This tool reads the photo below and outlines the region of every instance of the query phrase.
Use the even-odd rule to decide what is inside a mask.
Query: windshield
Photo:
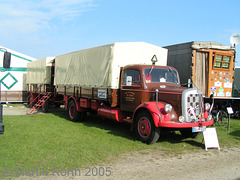
[[[178,73],[174,70],[170,69],[172,68],[167,69],[159,68],[151,67],[153,68],[149,68],[145,69],[144,74],[145,72],[145,79],[146,83],[160,83],[158,82],[167,83],[172,83],[179,84],[178,77]]]

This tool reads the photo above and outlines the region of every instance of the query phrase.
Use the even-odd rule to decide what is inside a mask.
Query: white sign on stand
[[[227,107],[227,110],[228,114],[234,114],[234,112],[232,108],[233,107]]]
[[[206,129],[203,133],[205,144],[205,149],[207,152],[208,148],[218,148],[219,151],[220,149],[220,148],[217,135],[216,128],[206,128]]]
[[[229,116],[228,117],[228,132],[230,132],[230,115],[233,114],[234,114],[234,112],[232,108],[233,107],[227,107],[227,111]]]

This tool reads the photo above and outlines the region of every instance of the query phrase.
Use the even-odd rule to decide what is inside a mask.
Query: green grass
[[[117,157],[121,153],[147,148],[147,146],[138,141],[134,141],[129,130],[130,126],[126,124],[116,124],[108,120],[106,121],[96,118],[83,123],[75,123],[67,120],[65,116],[61,116],[52,114],[41,114],[29,116],[25,115],[21,116],[4,116],[3,119],[5,126],[5,134],[0,136],[0,169],[1,170],[5,167],[9,167],[13,170],[17,167],[23,167],[27,169],[51,169],[56,167],[67,168],[93,166],[106,160]],[[3,174],[0,172],[0,177]]]
[[[130,130],[130,125],[127,123],[117,123],[110,120],[104,120],[98,117],[90,116],[87,121],[79,123],[75,123],[67,120],[67,112],[62,112],[55,114],[46,114],[15,116],[3,116],[3,122],[5,125],[5,131],[4,135],[0,135],[0,179],[2,176],[2,168],[9,167],[13,172],[15,168],[36,169],[45,169],[50,170],[57,167],[69,169],[77,167],[79,168],[88,166],[92,167],[103,163],[107,163],[122,154],[130,152],[134,153],[135,151],[148,149],[159,150],[159,149],[167,155],[175,155],[187,151],[204,150],[204,144],[202,136],[196,139],[183,139],[180,133],[164,134],[158,142],[152,145],[147,145],[135,140]],[[240,120],[231,120],[231,132],[227,134],[227,128],[223,128],[217,127],[219,142],[221,147],[240,146]],[[144,154],[147,152],[141,152]]]
[[[217,127],[217,132],[220,145],[228,147],[233,146],[239,147],[240,145],[240,120],[231,119],[230,122],[230,130],[228,133],[227,129],[229,128],[225,127],[226,128]]]

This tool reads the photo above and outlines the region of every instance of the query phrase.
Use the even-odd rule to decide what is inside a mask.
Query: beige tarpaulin
[[[48,57],[46,58],[41,59],[28,63],[27,66],[27,76],[26,83],[29,84],[50,84],[51,78],[51,66],[50,62],[54,60],[54,57]]]
[[[167,62],[167,49],[143,42],[124,42],[120,43],[115,43],[93,48],[74,52],[56,57],[55,60],[55,70],[54,85],[86,86],[89,87],[103,87],[118,88],[119,84],[120,68],[126,65],[133,64],[152,64],[151,59],[155,54],[158,60],[157,65],[161,65],[165,66]]]
[[[233,47],[224,45],[217,42],[207,42],[197,41],[193,41],[192,44],[192,48],[195,49],[212,49],[227,50],[234,50],[234,48]]]

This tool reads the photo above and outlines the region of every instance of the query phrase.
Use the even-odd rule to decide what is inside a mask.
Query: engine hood
[[[156,91],[157,88],[160,94],[161,93],[166,93],[164,92],[169,93],[178,94],[182,94],[183,91],[189,88],[174,85],[162,84],[156,84],[148,86],[148,89],[151,91]]]

